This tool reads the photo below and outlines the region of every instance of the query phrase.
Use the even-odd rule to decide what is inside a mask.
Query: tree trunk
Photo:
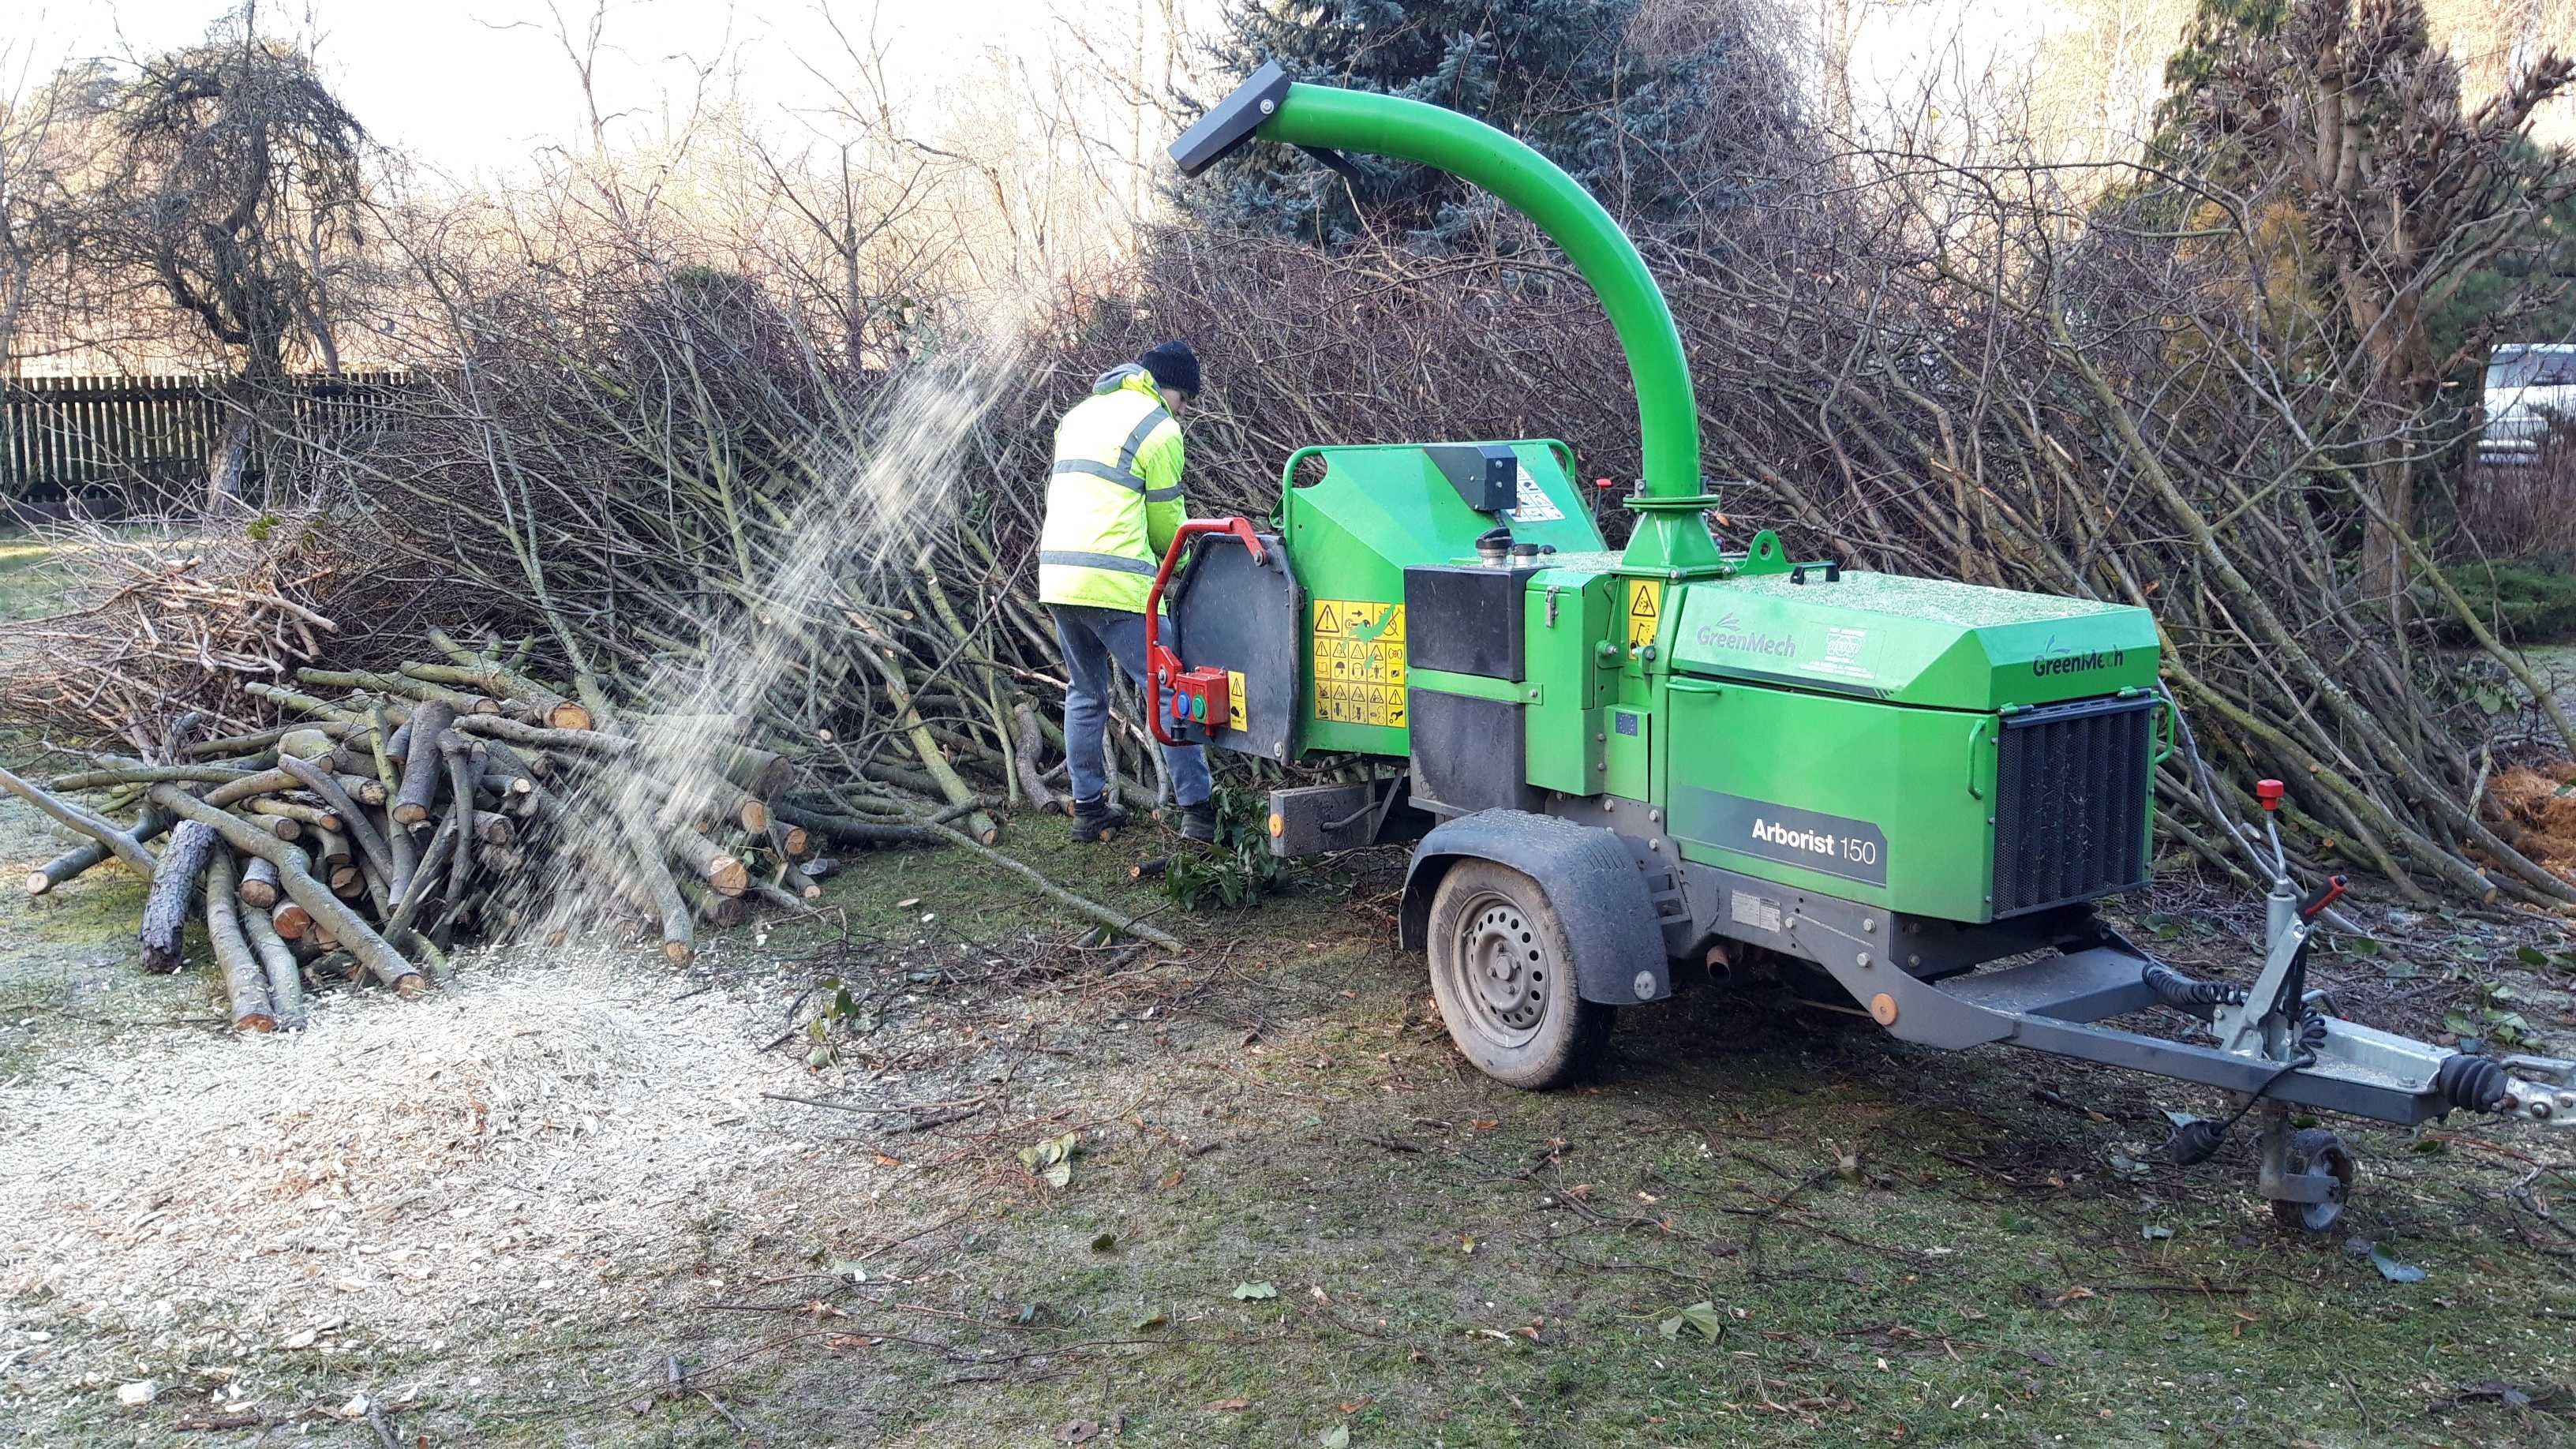
[[[184,932],[191,916],[197,877],[204,872],[219,843],[214,828],[192,821],[184,821],[173,830],[152,877],[142,915],[139,933],[144,968],[161,974],[177,970],[182,963]]]

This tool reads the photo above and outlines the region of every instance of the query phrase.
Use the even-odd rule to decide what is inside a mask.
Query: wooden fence
[[[235,406],[226,396],[234,380],[218,376],[83,376],[0,381],[0,503],[50,504],[76,498],[119,509],[143,505],[157,495],[192,503],[201,494]],[[302,442],[380,425],[388,406],[415,385],[412,375],[400,371],[293,377],[262,411],[271,424],[260,453],[273,459],[277,443],[291,450]]]

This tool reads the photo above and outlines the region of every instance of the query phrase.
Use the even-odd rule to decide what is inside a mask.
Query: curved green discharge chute
[[[1300,83],[1291,84],[1253,134],[1265,139],[1314,148],[1375,154],[1434,167],[1484,188],[1531,219],[1568,257],[1602,301],[1628,361],[1637,397],[1643,468],[1640,524],[1623,560],[1629,566],[1659,570],[1715,565],[1719,555],[1701,519],[1698,417],[1688,366],[1670,310],[1637,249],[1597,201],[1572,177],[1527,145],[1464,114],[1404,98]]]

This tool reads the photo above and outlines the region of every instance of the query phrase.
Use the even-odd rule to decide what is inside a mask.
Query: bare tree
[[[112,97],[107,123],[117,146],[114,171],[96,195],[84,244],[94,265],[149,278],[165,300],[235,360],[234,416],[209,482],[210,504],[237,496],[252,442],[253,415],[299,356],[337,367],[333,282],[363,242],[366,133],[321,80],[302,46],[262,32],[254,0],[224,17],[202,43],[141,61]]]

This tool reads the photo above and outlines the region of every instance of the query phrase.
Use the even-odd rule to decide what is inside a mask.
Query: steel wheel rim
[[[2310,1156],[2295,1158],[2291,1165],[2293,1172],[2304,1172],[2314,1168],[2323,1168],[2332,1183],[2331,1195],[2326,1201],[2295,1204],[2303,1229],[2314,1232],[2324,1232],[2338,1221],[2346,1206],[2358,1170],[2348,1151],[2337,1145],[2319,1149]]]
[[[1480,891],[1465,904],[1450,965],[1452,993],[1477,1036],[1503,1048],[1518,1048],[1535,1039],[1547,1023],[1550,985],[1558,969],[1536,924],[1518,903],[1497,892]]]

